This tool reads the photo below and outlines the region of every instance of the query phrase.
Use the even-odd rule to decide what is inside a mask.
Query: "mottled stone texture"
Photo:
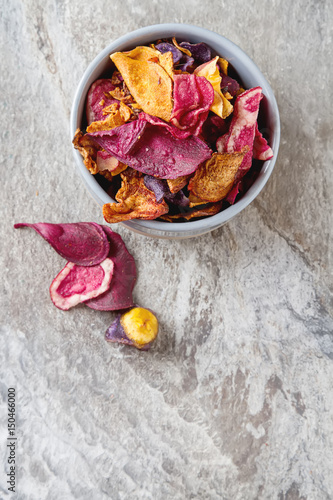
[[[17,388],[18,481],[16,498],[36,500],[177,499],[233,500],[252,499],[301,500],[333,498],[333,411],[332,226],[333,201],[332,150],[332,4],[329,0],[284,2],[195,0],[75,1],[1,0],[1,162],[2,188],[1,217],[0,371],[1,417],[0,445],[3,470],[8,470],[6,444],[6,398],[9,385]],[[74,92],[86,66],[105,45],[126,32],[146,25],[173,21],[194,24],[212,29],[239,44],[256,62],[273,86],[281,112],[282,142],[276,168],[264,191],[253,204],[222,229],[190,241],[155,241],[117,227],[137,261],[139,276],[134,300],[157,311],[162,329],[152,351],[144,354],[127,347],[107,344],[103,335],[114,316],[80,307],[66,313],[56,309],[50,301],[48,287],[64,262],[33,230],[13,231],[14,222],[59,222],[102,221],[101,211],[84,189],[74,167],[69,134],[69,115]],[[0,476],[0,499],[9,498],[5,475]]]

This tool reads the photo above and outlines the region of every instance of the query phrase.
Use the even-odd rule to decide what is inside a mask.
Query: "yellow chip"
[[[132,59],[128,54],[117,52],[110,56],[120,72],[130,92],[136,101],[146,113],[160,118],[166,121],[170,120],[173,105],[172,94],[173,83],[171,78],[164,68],[157,62],[151,60],[139,59]],[[139,57],[138,54],[143,54],[140,52],[135,52],[135,57]],[[151,51],[156,52],[153,48],[145,47]]]
[[[222,78],[220,75],[219,69],[217,64],[219,57],[217,56],[208,62],[203,64],[195,69],[194,73],[198,76],[203,76],[212,84],[214,91],[214,101],[210,109],[212,111],[219,116],[224,119],[228,117],[233,111],[233,107],[225,97],[221,91],[221,82]]]

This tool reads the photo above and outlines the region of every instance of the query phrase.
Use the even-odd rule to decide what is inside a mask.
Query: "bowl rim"
[[[154,220],[133,219],[121,223],[130,229],[143,234],[156,233],[169,233],[168,237],[183,233],[182,237],[186,237],[186,233],[194,233],[193,236],[210,231],[226,223],[248,206],[259,194],[267,182],[272,172],[277,159],[281,133],[279,112],[277,104],[272,88],[253,60],[236,44],[222,35],[202,27],[180,23],[166,23],[146,26],[127,33],[116,39],[109,44],[94,58],[85,71],[76,89],[71,110],[70,121],[71,142],[78,127],[78,112],[83,93],[85,99],[91,83],[88,84],[91,75],[104,60],[121,45],[134,43],[136,38],[140,38],[146,35],[151,35],[151,40],[162,37],[168,37],[172,35],[162,35],[163,32],[174,32],[175,36],[201,36],[205,43],[214,45],[214,40],[217,36],[226,48],[241,58],[246,67],[255,71],[259,86],[263,88],[263,93],[268,101],[275,119],[274,130],[271,143],[274,154],[273,158],[264,162],[257,178],[252,185],[235,204],[214,215],[193,221],[179,222],[162,222]],[[83,163],[80,153],[72,147],[76,165],[87,189],[98,204],[109,203],[114,201],[104,190]]]

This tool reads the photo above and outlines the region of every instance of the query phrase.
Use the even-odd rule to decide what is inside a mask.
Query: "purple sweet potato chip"
[[[66,265],[53,281],[50,287],[50,295],[54,305],[60,309],[67,310],[86,300],[97,296],[105,292],[110,285],[114,266],[112,259],[107,258],[97,265],[88,267],[86,266],[78,266],[70,261]]]
[[[144,183],[147,188],[151,191],[155,193],[156,200],[159,204],[169,192],[170,193],[167,183],[165,180],[155,178],[155,177],[149,175],[145,175],[144,178]]]
[[[99,79],[92,84],[90,88],[87,96],[86,113],[88,124],[89,126],[92,122],[106,119],[104,114],[103,116],[103,108],[107,107],[113,103],[117,103],[118,101],[111,97],[107,97],[108,93],[116,88],[112,83],[111,79]]]
[[[162,53],[168,52],[172,52],[173,62],[175,64],[182,58],[183,54],[179,49],[172,44],[167,42],[161,42],[154,47]]]
[[[217,140],[217,148],[218,152],[226,152],[230,153],[242,150],[246,145],[250,148],[244,157],[241,165],[237,173],[236,182],[251,168],[252,164],[253,146],[260,101],[262,97],[262,91],[261,87],[256,87],[246,91],[238,96],[235,102],[233,115],[228,133]]]
[[[95,141],[107,151],[112,154],[121,161],[134,169],[153,176],[164,179],[173,179],[194,172],[200,164],[211,156],[212,152],[208,146],[199,138],[191,136],[183,140],[176,138],[167,130],[163,127],[151,125],[144,120],[136,120],[111,130],[105,131],[99,131],[88,135],[94,138]],[[132,146],[128,152],[127,143],[126,138],[133,136],[135,140],[131,140]]]
[[[182,58],[178,64],[176,65],[176,69],[180,70],[184,72],[189,71],[190,69],[194,64],[194,58],[191,57],[185,54],[183,54]]]
[[[133,306],[133,300],[132,293],[136,280],[136,267],[134,259],[127,249],[120,235],[114,232],[108,226],[101,226],[108,238],[110,245],[110,249],[108,257],[113,260],[114,266],[113,275],[111,285],[105,293],[91,300],[85,301],[85,304],[89,307],[96,310],[118,310],[127,308]]]
[[[239,91],[240,87],[239,83],[234,79],[227,75],[225,75],[222,71],[221,73],[221,78],[222,76],[221,84],[221,88],[222,92],[229,92],[231,96],[233,96],[234,97],[237,93]]]
[[[174,125],[180,129],[188,131],[194,135],[199,135],[203,124],[208,116],[209,110],[214,100],[214,90],[210,82],[204,77],[191,74],[174,75],[174,89],[173,91],[174,105],[170,121]]]
[[[266,140],[262,135],[258,128],[258,124],[256,123],[255,133],[255,137],[253,147],[253,158],[256,159],[265,161],[271,159],[273,156],[273,152]]]
[[[58,224],[40,223],[35,224],[21,223],[15,224],[13,228],[31,227],[43,237],[54,249],[58,253],[67,260],[81,266],[93,266],[102,262],[108,255],[110,247],[107,237],[103,230],[98,224],[91,222],[81,222],[79,223]]]
[[[180,43],[180,46],[190,51],[192,55],[196,62],[200,63],[204,63],[210,61],[212,57],[211,54],[211,50],[205,43],[201,42],[196,44],[192,44],[188,42],[184,41]]]
[[[144,183],[146,187],[150,190],[154,192],[156,199],[158,203],[164,199],[173,204],[178,206],[185,207],[189,205],[189,199],[185,195],[182,190],[181,190],[176,193],[171,193],[168,185],[166,180],[158,179],[149,175],[144,175]]]

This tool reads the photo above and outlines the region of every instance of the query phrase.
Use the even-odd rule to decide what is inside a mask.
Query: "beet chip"
[[[87,98],[86,111],[88,125],[95,121],[105,120],[105,117],[103,111],[104,108],[118,102],[117,100],[109,96],[109,92],[115,90],[115,85],[113,85],[111,79],[99,79],[92,84],[89,90]]]
[[[57,276],[53,281],[50,287],[50,293],[53,304],[60,309],[67,310],[86,300],[96,297],[106,291],[110,284],[113,272],[114,265],[111,259],[107,258],[97,265],[91,266],[78,266],[71,262],[68,262],[61,272]]]
[[[181,130],[177,127],[176,126],[166,122],[157,117],[155,117],[143,112],[141,112],[138,116],[138,120],[143,120],[153,125],[164,127],[166,129],[175,137],[179,139],[185,139],[191,135],[191,131],[183,130]]]
[[[128,169],[121,173],[122,185],[116,196],[116,200],[120,203],[111,203],[103,205],[103,215],[107,223],[114,223],[134,219],[154,219],[169,211],[169,207],[164,201],[157,203],[154,193],[145,186],[143,178],[140,174],[132,170]]]
[[[207,202],[216,202],[225,198],[233,186],[236,174],[249,147],[245,147],[242,152],[228,153],[214,153],[210,159],[200,166],[189,182],[188,189],[201,199]]]
[[[253,158],[256,159],[265,161],[271,159],[273,156],[273,152],[266,140],[259,131],[257,122],[256,121],[255,135],[253,147]]]
[[[134,259],[127,249],[120,235],[114,232],[108,226],[101,226],[106,234],[110,244],[110,250],[108,256],[108,258],[113,260],[114,266],[112,280],[110,286],[106,292],[91,300],[85,301],[85,304],[89,307],[96,310],[111,310],[109,311],[124,309],[133,306],[133,300],[132,293],[136,280],[136,267]]]
[[[261,87],[256,87],[246,91],[237,97],[235,102],[233,115],[228,133],[217,140],[217,148],[218,152],[226,152],[230,153],[241,150],[246,146],[250,147],[248,151],[245,155],[236,177],[236,181],[240,179],[252,166],[252,162],[253,146],[260,101],[262,97],[262,91]]]
[[[197,76],[193,74],[182,74],[178,75],[174,75],[174,93],[173,91],[174,105],[171,117],[170,122],[182,130],[185,130],[194,135],[199,135],[203,124],[208,116],[209,110],[214,100],[214,91],[212,86],[208,80],[204,77]]]
[[[98,224],[91,222],[81,222],[79,223],[58,224],[42,223],[33,224],[23,223],[14,224],[14,228],[31,227],[43,237],[54,249],[60,255],[67,260],[80,266],[93,266],[102,262],[108,255],[110,247],[107,237],[103,230]]]
[[[151,125],[144,120],[136,120],[111,130],[96,132],[88,135],[93,138],[100,146],[122,162],[139,171],[158,178],[167,179],[173,179],[194,172],[200,164],[211,156],[211,150],[203,141],[196,137],[192,136],[182,140],[174,137],[164,127]]]

